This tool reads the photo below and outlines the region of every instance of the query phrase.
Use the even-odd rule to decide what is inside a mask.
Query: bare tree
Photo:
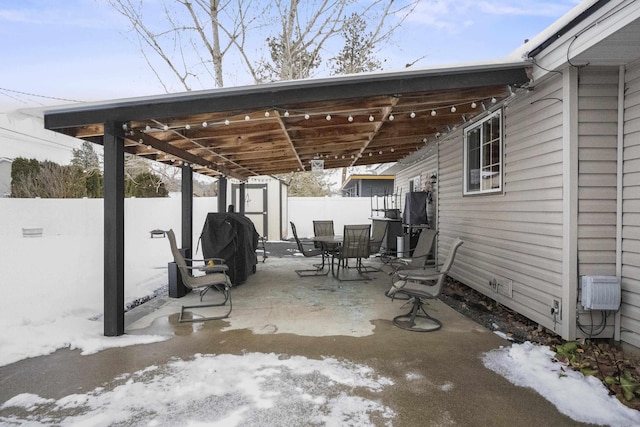
[[[258,83],[267,79],[293,79],[307,76],[320,59],[320,53],[329,48],[329,42],[341,33],[347,15],[357,12],[370,30],[370,44],[375,46],[391,39],[394,32],[414,9],[419,0],[371,0],[364,5],[356,0],[275,0],[271,3],[257,0],[108,0],[112,7],[128,20],[143,56],[167,92],[171,92],[172,85],[164,76],[166,68],[184,90],[191,90],[197,85],[204,88],[224,86],[224,65],[227,61],[239,61],[244,73]],[[278,54],[274,64],[273,51],[274,47]],[[264,52],[269,52],[268,59],[264,58]],[[274,28],[278,29],[275,35],[270,31]],[[233,67],[233,72],[238,73],[238,67]]]

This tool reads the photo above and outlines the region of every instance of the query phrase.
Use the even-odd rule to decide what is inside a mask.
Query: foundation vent
[[[620,280],[615,276],[582,276],[581,297],[582,306],[587,310],[609,310],[616,311],[619,309],[621,300],[621,291]]]

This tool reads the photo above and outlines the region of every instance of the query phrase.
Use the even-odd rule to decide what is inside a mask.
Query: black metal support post
[[[121,122],[110,121],[104,124],[104,136],[103,140],[104,152],[104,336],[118,336],[124,334],[124,156],[123,131]]]
[[[218,179],[218,193],[217,197],[218,205],[218,213],[222,213],[227,211],[227,178],[221,175]]]
[[[242,181],[239,185],[239,198],[238,202],[239,206],[239,213],[243,215],[245,214],[246,206],[245,199],[246,201],[246,183]]]
[[[181,193],[182,197],[181,228],[181,243],[182,249],[186,251],[185,256],[187,258],[192,258],[191,254],[193,246],[193,173],[191,166],[183,165],[181,169],[182,175]]]

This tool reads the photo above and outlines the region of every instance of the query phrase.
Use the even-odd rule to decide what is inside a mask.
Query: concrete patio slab
[[[378,374],[392,379],[393,383],[375,395],[375,399],[392,408],[396,415],[392,420],[380,420],[380,425],[419,426],[509,426],[524,422],[530,425],[581,425],[558,412],[554,406],[533,390],[516,386],[482,365],[482,353],[510,344],[497,335],[438,301],[431,303],[430,313],[443,322],[443,328],[437,332],[419,333],[399,329],[390,321],[393,317],[409,310],[402,301],[393,301],[383,295],[391,283],[386,273],[372,273],[369,281],[341,282],[330,276],[299,278],[294,270],[309,266],[311,260],[291,257],[285,258],[269,257],[247,281],[232,290],[233,310],[229,319],[196,323],[176,323],[181,305],[198,301],[195,293],[180,299],[164,297],[138,308],[128,316],[131,322],[127,327],[127,334],[163,334],[171,337],[164,342],[105,350],[92,355],[81,356],[78,351],[60,350],[49,356],[30,359],[0,368],[0,377],[9,378],[0,390],[0,402],[20,393],[34,393],[46,398],[57,398],[103,386],[120,375],[167,363],[177,358],[188,360],[199,354],[244,354],[248,352],[275,353],[288,357],[298,355],[313,359],[329,357],[369,366]]]

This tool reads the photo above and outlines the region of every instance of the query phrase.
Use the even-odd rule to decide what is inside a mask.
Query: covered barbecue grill
[[[243,215],[235,213],[225,212],[227,213],[208,213],[200,238],[201,239],[204,258],[224,258],[229,268],[229,276],[232,284],[237,285],[245,282],[249,275],[256,272],[257,258],[256,251],[258,247],[259,236],[252,221]]]

